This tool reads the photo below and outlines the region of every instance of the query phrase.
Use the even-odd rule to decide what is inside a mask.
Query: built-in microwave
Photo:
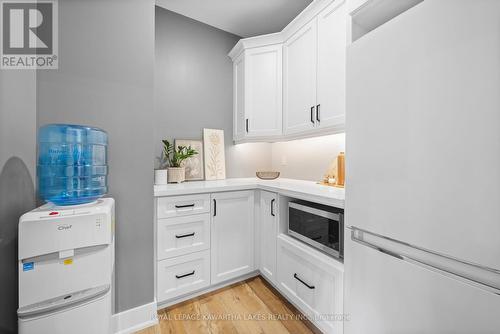
[[[342,209],[306,202],[289,202],[288,209],[288,234],[291,236],[327,253],[340,260],[343,260],[344,236],[344,223],[343,219],[344,213]]]

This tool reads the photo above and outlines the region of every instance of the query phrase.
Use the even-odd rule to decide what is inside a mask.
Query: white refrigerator
[[[345,334],[462,333],[500,333],[500,0],[425,0],[417,5],[358,39],[347,48],[346,168],[345,295]]]

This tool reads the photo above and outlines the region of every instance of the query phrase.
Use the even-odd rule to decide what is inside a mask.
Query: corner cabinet
[[[247,139],[262,139],[279,137],[282,133],[282,44],[277,44],[245,49],[233,60],[233,79],[234,121],[233,138],[235,142]]]
[[[234,124],[233,137],[234,142],[255,141],[277,141],[342,132],[345,125],[345,77],[347,34],[347,15],[345,0],[315,0],[280,33],[260,36],[240,40],[229,55],[233,61],[233,120]]]
[[[212,204],[211,245],[211,283],[216,284],[251,272],[255,270],[254,261],[254,191],[235,191],[237,192],[217,193],[211,194]]]
[[[285,135],[303,134],[308,132],[321,134],[324,130],[343,131],[345,122],[345,69],[346,65],[347,23],[344,1],[336,0],[324,9],[313,19],[289,37],[284,44],[284,131]]]

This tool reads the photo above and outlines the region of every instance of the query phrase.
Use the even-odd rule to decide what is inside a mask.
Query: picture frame
[[[181,167],[184,167],[186,171],[185,174],[186,181],[195,181],[204,180],[205,177],[204,172],[204,151],[203,142],[200,140],[175,139],[174,147],[182,146],[191,147],[199,153],[187,159],[181,163]]]

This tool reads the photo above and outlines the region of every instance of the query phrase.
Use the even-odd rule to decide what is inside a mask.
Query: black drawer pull
[[[275,215],[274,210],[274,205],[275,199],[272,199],[271,202],[270,207],[271,205],[271,214],[274,218]]]
[[[320,121],[320,105],[319,103],[316,107],[316,118],[319,123]]]
[[[176,278],[179,279],[186,277],[191,276],[195,274],[195,270],[194,270],[191,272],[186,274],[180,275],[175,275]]]
[[[311,123],[315,124],[314,115],[314,106],[312,106],[310,110]]]
[[[308,288],[311,289],[315,289],[315,286],[312,286],[306,283],[301,279],[300,279],[296,273],[294,273],[294,278],[296,279],[303,284]]]
[[[182,235],[175,235],[176,238],[183,238],[193,236],[195,235],[195,232],[191,233]]]
[[[194,202],[193,204],[183,205],[175,205],[175,208],[184,208],[193,207],[195,206]]]

